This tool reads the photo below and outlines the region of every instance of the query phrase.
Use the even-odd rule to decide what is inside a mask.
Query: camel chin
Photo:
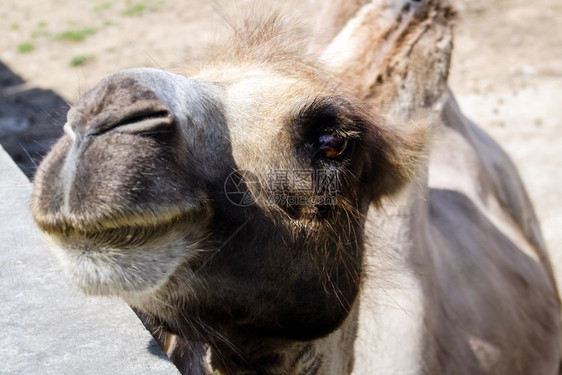
[[[150,296],[160,289],[179,266],[183,264],[189,264],[191,260],[196,259],[201,250],[197,239],[192,239],[183,231],[170,231],[157,238],[144,241],[144,243],[131,246],[116,247],[106,244],[97,244],[94,240],[87,238],[75,238],[62,240],[56,236],[47,236],[47,240],[52,252],[56,257],[65,276],[69,283],[77,287],[88,295],[96,295],[119,296],[128,300],[137,299],[141,296]]]

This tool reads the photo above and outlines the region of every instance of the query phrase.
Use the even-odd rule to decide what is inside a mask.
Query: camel
[[[316,41],[307,46],[277,15],[246,21],[233,28],[233,36],[202,70],[188,77],[150,68],[123,70],[105,78],[70,108],[64,135],[40,165],[35,178],[32,205],[33,219],[45,234],[69,282],[88,294],[120,296],[133,307],[183,374],[558,374],[560,363],[560,304],[553,273],[531,202],[512,162],[492,139],[462,115],[447,84],[455,11],[446,0],[333,0],[323,11]]]

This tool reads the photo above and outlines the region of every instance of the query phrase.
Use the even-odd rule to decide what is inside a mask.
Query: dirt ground
[[[458,0],[457,5],[460,12],[450,84],[465,114],[485,129],[502,144],[517,164],[536,208],[546,240],[562,280],[562,144],[562,2],[558,0]],[[71,102],[105,75],[125,67],[152,66],[182,73],[183,67],[201,64],[209,51],[208,46],[225,28],[220,14],[224,8],[230,14],[244,7],[268,4],[282,4],[310,25],[322,0],[256,1],[252,0],[220,1],[186,0],[124,0],[116,1],[98,0],[2,0],[0,6],[0,59],[32,86],[53,89]]]

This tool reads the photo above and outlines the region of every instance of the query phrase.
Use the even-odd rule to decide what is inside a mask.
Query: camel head
[[[148,68],[121,71],[102,80],[73,105],[64,128],[66,133],[40,165],[34,183],[32,210],[35,221],[48,238],[68,280],[90,295],[118,295],[162,325],[166,330],[194,341],[219,342],[217,334],[239,343],[249,338],[303,341],[325,336],[341,325],[354,304],[361,286],[364,218],[369,207],[396,193],[411,179],[425,144],[424,129],[388,123],[363,97],[347,87],[339,72],[303,55],[277,28],[277,23],[270,20],[257,28],[248,28],[202,71],[190,77]]]

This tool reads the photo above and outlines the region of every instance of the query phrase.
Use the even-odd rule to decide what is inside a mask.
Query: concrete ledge
[[[95,298],[83,296],[64,282],[54,258],[47,249],[39,232],[34,225],[29,210],[31,184],[3,149],[0,147],[0,249],[0,327],[0,374],[93,374],[179,374],[175,367],[160,350],[133,311],[123,302],[117,299]]]

